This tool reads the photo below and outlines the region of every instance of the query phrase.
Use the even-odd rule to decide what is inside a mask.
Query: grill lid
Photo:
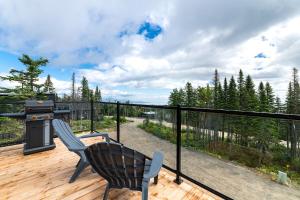
[[[54,105],[53,101],[49,100],[43,101],[32,100],[29,100],[25,101],[25,111],[27,114],[32,113],[38,113],[53,112]]]
[[[41,107],[53,107],[54,105],[53,101],[51,100],[39,101],[41,100],[26,100],[25,103],[25,107],[38,107],[36,108]]]

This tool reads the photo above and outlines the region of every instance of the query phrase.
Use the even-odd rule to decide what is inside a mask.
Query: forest
[[[244,116],[240,116],[229,114],[222,114],[207,112],[202,112],[182,111],[182,145],[193,150],[205,151],[210,154],[240,163],[249,167],[256,168],[264,172],[270,173],[274,175],[279,170],[287,172],[290,178],[300,184],[300,155],[299,140],[300,125],[299,121],[270,118]],[[208,85],[204,87],[199,86],[195,89],[189,81],[184,88],[177,88],[172,91],[169,97],[169,105],[175,106],[180,105],[184,107],[194,107],[218,109],[262,112],[296,114],[299,114],[300,93],[298,76],[297,68],[293,68],[291,80],[288,85],[286,100],[282,103],[278,97],[275,97],[271,84],[260,82],[257,89],[250,75],[244,76],[243,72],[241,69],[236,81],[233,75],[228,82],[226,76],[222,82],[216,69],[213,77],[212,86]],[[174,128],[162,123],[157,123],[147,120],[139,127],[150,133],[174,143],[176,138]]]

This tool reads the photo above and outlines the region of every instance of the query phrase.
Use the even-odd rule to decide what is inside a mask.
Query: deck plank
[[[16,145],[8,147],[0,147],[0,199],[6,200],[36,200],[34,199],[42,200],[61,199],[68,200],[79,199],[77,200],[99,199],[103,196],[106,185],[106,181],[95,173],[91,173],[91,167],[87,168],[74,183],[69,184],[68,181],[74,170],[79,157],[75,153],[69,152],[59,139],[55,139],[56,147],[54,150],[47,151],[25,156],[22,153],[23,145]],[[166,200],[170,199],[173,200],[190,199],[188,200],[207,199],[215,200],[220,198],[201,188],[185,180],[180,186],[173,182],[174,178],[174,174],[164,169],[160,172],[158,185],[150,184],[149,193],[149,199],[158,200],[162,199]],[[112,189],[109,195],[110,199],[125,200],[129,199],[136,200],[141,199],[141,193],[132,191],[125,189],[120,190]],[[90,138],[82,140],[88,145],[100,141],[99,138]]]

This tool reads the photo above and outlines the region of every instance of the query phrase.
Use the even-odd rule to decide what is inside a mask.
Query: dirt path
[[[286,200],[291,199],[300,200],[300,189],[284,186],[270,180],[269,176],[261,175],[245,167],[239,166],[233,163],[217,159],[204,153],[194,152],[185,148],[182,148],[182,172],[207,185],[235,199],[247,199],[252,200],[257,199],[261,200],[266,199]],[[128,123],[121,125],[121,142],[127,146],[138,150],[151,157],[154,150],[159,150],[163,152],[165,156],[164,164],[165,164],[175,169],[176,149],[176,145],[152,135],[137,127],[138,124],[142,123],[142,119],[133,119],[133,122]]]

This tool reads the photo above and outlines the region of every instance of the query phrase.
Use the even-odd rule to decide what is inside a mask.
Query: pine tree
[[[286,112],[290,114],[294,112],[293,103],[293,91],[292,84],[293,83],[289,82],[288,90],[286,100]]]
[[[25,94],[29,93],[28,87],[26,87],[26,82],[27,80],[25,76],[25,72],[23,71],[12,69],[11,69],[9,73],[11,75],[5,76],[0,76],[1,81],[2,80],[6,80],[16,82],[20,85],[17,85],[14,89],[6,88],[2,87],[0,88],[2,93],[8,93],[12,92],[20,95],[21,94]]]
[[[48,62],[48,60],[41,57],[41,58],[34,60],[27,55],[25,54],[24,53],[20,59],[19,57],[19,61],[23,63],[26,67],[25,78],[26,76],[28,86],[29,86],[31,92],[34,92],[35,87],[37,90],[42,87],[42,86],[43,85],[35,83],[38,81],[38,76],[43,72],[40,68],[41,66],[45,66]]]
[[[268,107],[267,111],[269,112],[273,112],[275,108],[274,107],[275,100],[274,97],[274,93],[272,88],[269,82],[266,82],[265,88],[267,100]]]
[[[249,74],[246,78],[245,85],[245,89],[244,93],[245,97],[245,100],[243,101],[245,105],[244,104],[244,109],[248,111],[256,111],[258,103],[255,90],[255,86],[250,75]]]
[[[43,92],[48,93],[55,93],[55,89],[51,80],[51,78],[49,74],[48,73],[46,80],[44,84],[44,87]]]
[[[214,90],[213,91],[213,96],[214,108],[221,108],[222,106],[220,100],[221,102],[221,96],[222,92],[221,91],[221,87],[219,79],[219,75],[217,69],[215,69],[215,71],[213,81]]]
[[[237,88],[238,86],[238,90],[239,106],[239,110],[244,110],[245,108],[244,101],[245,103],[245,85],[244,76],[242,70],[240,69],[238,78],[237,82],[238,84]]]
[[[210,87],[208,83],[206,86],[205,92],[206,100],[206,107],[210,108],[213,107],[213,91]]]
[[[195,93],[191,83],[189,82],[187,82],[185,88],[185,101],[184,105],[188,107],[193,107],[197,104],[196,103]],[[189,144],[190,140],[190,125],[193,125],[194,119],[194,115],[190,112],[188,110],[187,114],[186,123],[187,130],[186,139],[187,144]]]
[[[275,112],[277,113],[281,113],[282,111],[282,106],[280,98],[278,96],[276,97],[275,108]]]
[[[35,60],[31,58],[28,55],[24,54],[19,59],[19,61],[23,63],[25,65],[26,69],[25,71],[21,70],[17,70],[13,69],[9,71],[10,75],[4,77],[0,77],[3,80],[5,80],[17,82],[21,85],[13,89],[4,88],[0,88],[4,91],[9,92],[13,92],[21,95],[32,96],[36,95],[36,93],[40,92],[40,88],[44,85],[43,84],[39,84],[37,83],[39,79],[38,80],[39,75],[43,72],[40,68],[41,66],[45,66],[48,62],[48,60],[41,57],[41,58]]]
[[[300,89],[298,77],[298,70],[295,68],[293,68],[293,75],[292,86],[293,90],[292,95],[293,101],[292,99],[293,109],[294,113],[300,113]]]
[[[235,80],[233,76],[232,76],[230,80],[228,91],[228,109],[235,110],[237,110],[239,106],[239,99],[238,92],[236,86]]]
[[[179,105],[184,105],[185,101],[185,92],[181,87],[178,92],[178,100],[177,100]]]
[[[81,83],[81,100],[86,101],[88,101],[90,96],[90,90],[88,85],[88,81],[85,76],[84,78],[83,76]]]
[[[258,90],[259,107],[258,111],[259,110],[260,112],[264,112],[268,111],[268,101],[266,91],[264,87],[264,86],[263,82],[260,82]]]
[[[228,101],[229,99],[228,88],[227,79],[225,76],[224,80],[223,91],[222,98],[223,96],[222,100],[223,98],[223,104],[222,108],[224,109],[228,109],[229,107]]]
[[[172,106],[177,106],[179,104],[178,99],[178,97],[179,93],[177,88],[173,89],[173,90],[170,94],[168,104]]]
[[[189,82],[187,82],[185,88],[185,103],[184,105],[188,107],[192,107],[195,106],[196,103],[195,94],[194,90],[191,83]]]
[[[95,91],[94,99],[97,103],[98,102],[102,101],[101,92],[101,91],[98,87],[98,86],[97,84]]]
[[[218,83],[217,92],[218,99],[217,101],[216,108],[220,109],[224,108],[224,96],[222,86],[220,82]]]
[[[89,100],[94,100],[95,99],[94,92],[91,88],[89,91]]]
[[[287,113],[293,113],[295,114],[300,113],[300,88],[298,78],[298,70],[295,68],[293,68],[293,71],[292,80],[289,84],[287,97],[286,99]]]

